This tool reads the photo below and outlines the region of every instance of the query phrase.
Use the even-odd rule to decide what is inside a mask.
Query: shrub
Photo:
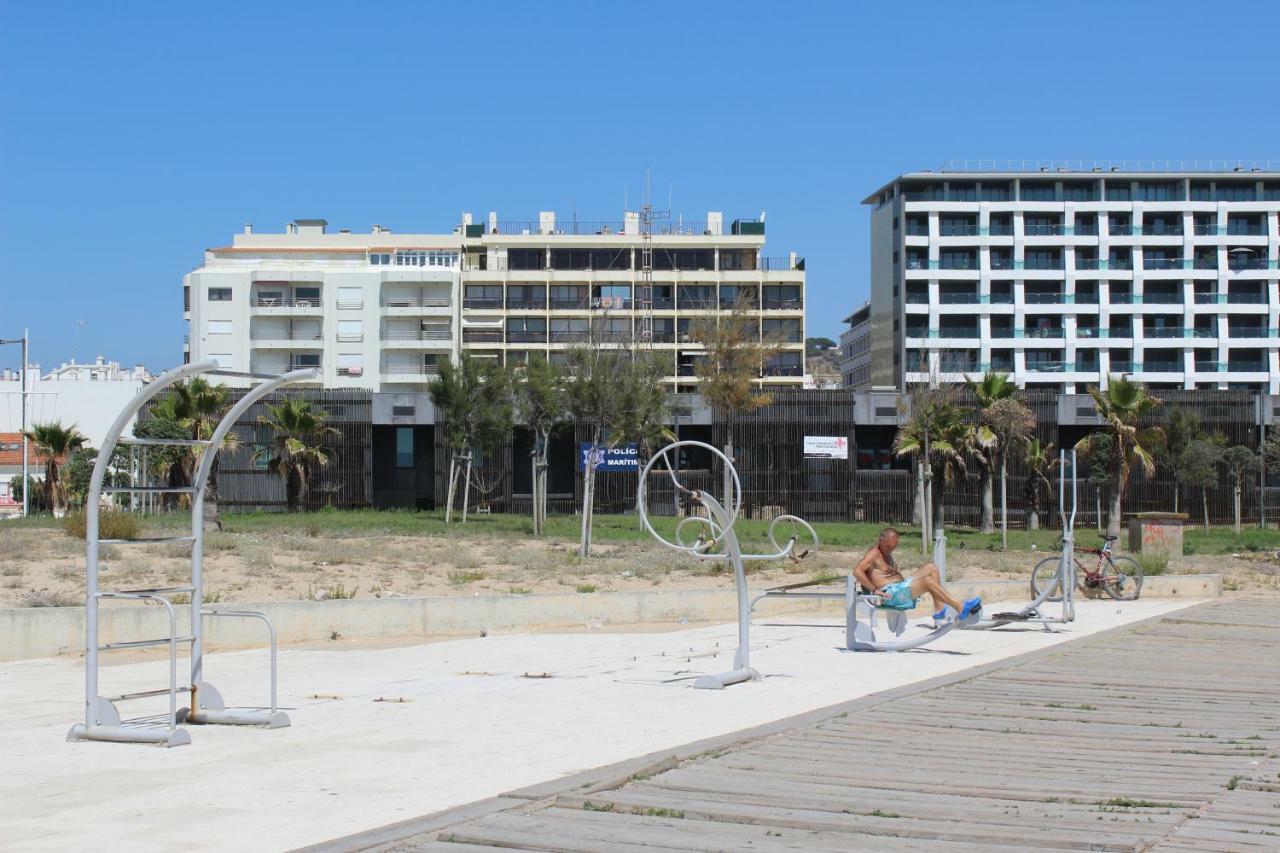
[[[577,593],[594,593],[598,591],[598,587],[592,584],[587,584],[586,583],[577,585],[575,589]]]
[[[1157,576],[1167,573],[1169,566],[1168,556],[1159,552],[1152,553],[1142,553],[1134,555],[1134,559],[1141,567],[1144,577]]]
[[[451,585],[460,586],[473,582],[484,580],[486,576],[485,572],[481,571],[455,570],[451,570],[448,574],[448,580]]]
[[[69,593],[52,591],[45,589],[33,590],[25,594],[19,602],[20,606],[33,608],[78,606],[84,603],[83,597]]]
[[[358,586],[349,591],[346,590],[344,584],[339,582],[330,587],[325,587],[317,588],[313,586],[308,588],[308,598],[315,601],[350,599],[354,599],[358,591]]]
[[[131,540],[140,538],[142,534],[142,526],[140,517],[132,513],[121,511],[100,511],[99,516],[99,537],[105,539],[118,539]],[[87,520],[84,512],[75,512],[67,515],[63,521],[64,531],[70,536],[83,540],[86,536]]]

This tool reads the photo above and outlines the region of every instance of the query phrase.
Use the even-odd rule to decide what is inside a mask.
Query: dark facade
[[[893,394],[868,402],[864,395],[844,390],[778,391],[771,406],[735,419],[693,405],[671,428],[681,439],[702,441],[723,448],[732,432],[736,462],[744,487],[743,513],[749,518],[767,518],[786,512],[812,520],[905,523],[914,519],[916,481],[910,461],[896,457],[892,451],[897,421],[907,415],[910,401]],[[306,390],[273,396],[302,396],[320,406],[341,434],[333,441],[330,464],[314,474],[307,502],[308,507],[433,509],[444,504],[450,458],[425,395],[396,395],[397,407],[368,392]],[[530,509],[532,438],[527,430],[517,427],[508,442],[473,456],[472,511],[527,513]],[[1259,419],[1271,420],[1270,399],[1247,391],[1158,391],[1164,403],[1152,416],[1152,425],[1162,424],[1175,408],[1197,412],[1206,431],[1223,435],[1228,445],[1260,446]],[[259,403],[237,427],[242,446],[219,459],[219,490],[223,506],[244,510],[280,510],[285,506],[283,482],[252,457],[255,448],[269,443],[268,430],[256,421],[265,408]],[[1098,425],[1090,398],[1029,389],[1024,397],[1037,416],[1040,441],[1069,449]],[[586,441],[586,428],[569,426],[553,437],[550,452],[549,511],[568,514],[578,511],[583,480],[577,468],[578,445]],[[1174,473],[1162,464],[1151,478],[1134,470],[1125,501],[1126,512],[1172,509]],[[943,492],[947,524],[975,525],[980,517],[980,479],[976,465]],[[624,513],[634,511],[637,472],[601,472],[597,476],[597,511]],[[1224,474],[1222,485],[1206,492],[1183,490],[1179,509],[1199,520],[1205,497],[1215,524],[1233,520],[1233,492]],[[720,475],[707,452],[691,448],[678,459],[682,482],[721,493]],[[1019,458],[1009,459],[1008,502],[1011,525],[1024,525],[1026,471]],[[849,459],[805,459],[804,436],[842,436],[849,441]],[[1105,508],[1105,496],[1081,468],[1079,525],[1093,525]],[[649,488],[654,512],[675,511],[675,498],[668,478],[655,476]],[[1257,523],[1260,491],[1255,483],[1242,493],[1245,522]],[[1271,478],[1266,497],[1268,519],[1280,521],[1280,479]],[[1042,524],[1057,525],[1057,485],[1042,497]],[[966,390],[958,390],[957,400],[976,414]]]

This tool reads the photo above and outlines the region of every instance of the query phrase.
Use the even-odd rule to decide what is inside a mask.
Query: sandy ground
[[[765,678],[717,692],[690,689],[693,674],[728,669],[734,644],[734,626],[721,625],[666,633],[520,634],[373,650],[285,649],[280,658],[281,702],[292,718],[293,727],[271,731],[214,726],[190,727],[192,744],[169,750],[130,744],[65,742],[66,731],[83,713],[83,664],[62,658],[0,663],[0,839],[0,847],[24,850],[284,850],[387,824],[521,787],[997,660],[1187,606],[1194,601],[1080,602],[1075,623],[1052,632],[1024,629],[951,633],[932,648],[886,656],[837,652],[840,629],[766,624],[752,626],[752,663]],[[254,650],[208,655],[205,672],[234,706],[265,700],[265,652]],[[112,666],[103,676],[106,691],[147,689],[165,681],[164,660]],[[165,700],[132,702],[128,714],[153,714]]]
[[[732,585],[732,577],[721,565],[696,562],[648,541],[597,543],[589,560],[576,556],[576,543],[490,536],[472,539],[419,536],[336,537],[283,534],[213,533],[206,539],[205,582],[207,600],[252,602],[330,598],[581,592],[697,588]],[[57,529],[0,529],[0,607],[81,603],[84,592],[84,543]],[[189,577],[189,545],[107,546],[101,584],[109,590],[184,584]],[[1220,572],[1227,575],[1226,590],[1280,589],[1280,565],[1270,554],[1176,557],[1169,566],[1170,573]],[[948,556],[948,579],[1025,578],[1043,554],[1027,551],[996,552],[952,549]],[[822,550],[803,561],[751,565],[753,587],[763,587],[846,573],[861,555],[854,551]],[[904,571],[921,564],[922,556],[904,547],[897,553]]]

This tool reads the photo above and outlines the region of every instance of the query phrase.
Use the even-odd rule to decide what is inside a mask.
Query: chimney
[[[498,216],[497,212],[491,211],[488,214],[488,226],[487,230],[489,234],[494,234],[498,233]]]
[[[723,213],[718,211],[712,211],[707,214],[706,230],[710,236],[722,236],[723,232]]]
[[[327,221],[323,219],[297,219],[294,223],[294,233],[299,233],[314,236],[326,234]]]
[[[252,223],[245,223],[243,227],[243,234],[248,235],[252,234]]]
[[[556,217],[554,211],[539,211],[539,234],[555,234],[555,221]]]
[[[462,216],[462,225],[467,226],[473,224],[472,214],[469,212],[464,212]]]
[[[378,224],[374,224],[372,227],[372,234],[377,235],[384,233],[384,230],[382,226]]]
[[[624,213],[624,227],[623,231],[624,235],[633,236],[640,234],[639,212],[628,211]]]

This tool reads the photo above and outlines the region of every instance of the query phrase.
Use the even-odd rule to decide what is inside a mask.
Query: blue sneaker
[[[945,606],[935,613],[932,618],[935,623],[941,623],[947,620],[948,612],[948,608]]]
[[[975,597],[963,601],[963,605],[959,615],[959,617],[962,621],[970,616],[980,612],[982,608],[981,597]]]

